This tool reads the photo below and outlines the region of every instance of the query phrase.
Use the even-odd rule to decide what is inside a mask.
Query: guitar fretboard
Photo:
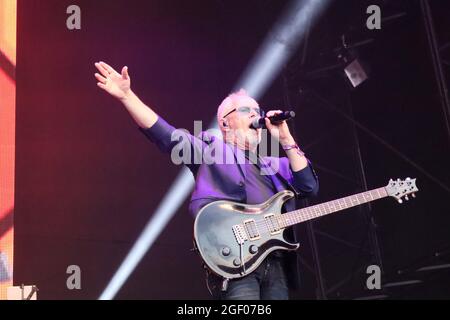
[[[286,213],[279,216],[279,222],[281,227],[286,227],[310,220],[352,207],[386,197],[388,196],[385,187],[380,187],[382,188],[375,189],[350,196],[308,207]]]

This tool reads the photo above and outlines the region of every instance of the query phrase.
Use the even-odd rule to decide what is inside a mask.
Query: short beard
[[[231,131],[227,133],[227,142],[231,143],[237,146],[241,149],[256,150],[257,147],[261,140],[261,134],[257,130],[249,129],[244,130],[242,129],[231,130]]]

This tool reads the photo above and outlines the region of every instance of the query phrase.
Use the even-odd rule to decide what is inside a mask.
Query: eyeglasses
[[[253,110],[257,114],[260,116],[264,116],[264,111],[258,107],[252,107],[243,106],[235,108],[234,109],[230,111],[225,115],[222,117],[224,118],[228,116],[230,114],[236,111],[241,113],[244,114],[248,114]]]

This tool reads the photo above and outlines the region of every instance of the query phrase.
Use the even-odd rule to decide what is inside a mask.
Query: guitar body
[[[208,204],[199,211],[194,224],[194,238],[196,247],[204,261],[211,271],[227,279],[240,278],[254,271],[273,250],[296,250],[300,244],[291,243],[285,239],[284,230],[278,223],[278,217],[281,213],[282,204],[294,196],[291,191],[285,190],[276,194],[262,204],[256,205],[251,205],[227,201],[218,201]]]
[[[205,263],[211,271],[227,279],[239,278],[247,275],[254,271],[273,250],[298,250],[299,244],[289,242],[286,238],[284,232],[287,227],[359,205],[389,196],[393,197],[401,204],[410,194],[413,198],[418,190],[415,183],[416,179],[407,178],[403,180],[390,180],[386,186],[305,208],[281,214],[282,205],[295,195],[287,189],[276,194],[262,204],[250,205],[223,200],[210,203],[199,211],[194,224],[194,237],[195,245]]]

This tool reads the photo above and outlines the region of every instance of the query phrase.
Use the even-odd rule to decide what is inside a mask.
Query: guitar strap
[[[257,166],[260,172],[271,170],[271,164],[262,158],[259,153],[253,153],[256,157],[250,157],[248,152],[242,150],[233,145],[225,144],[232,149],[236,163],[237,163],[242,174],[245,178],[245,171],[241,165],[241,161],[243,160],[243,156],[251,163]],[[287,189],[293,191],[297,198],[301,195],[292,184],[280,174],[279,170],[274,171],[275,174],[267,174],[270,178],[277,192]],[[281,182],[285,187],[281,187],[279,182]],[[255,158],[257,159],[255,164]],[[276,181],[277,177],[279,181]]]

